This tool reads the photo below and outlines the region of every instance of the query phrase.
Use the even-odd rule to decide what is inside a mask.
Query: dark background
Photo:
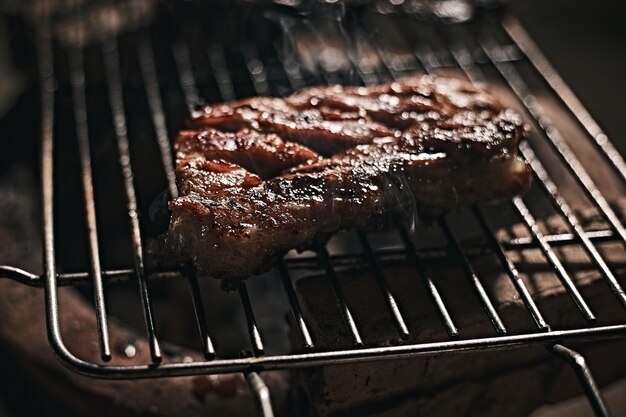
[[[626,136],[623,128],[626,108],[623,103],[626,90],[626,26],[624,22],[626,15],[626,2],[611,0],[594,1],[576,0],[521,0],[511,2],[510,7],[558,70],[620,150],[626,150]],[[10,108],[14,95],[2,91],[19,91],[19,83],[11,81],[0,80],[0,116]],[[610,388],[608,397],[609,403],[616,416],[626,414],[622,399],[626,390],[623,383]],[[569,403],[560,413],[550,415],[589,416],[589,408],[581,401]],[[5,381],[0,376],[0,417],[13,416],[2,400],[5,389],[1,387]],[[0,25],[0,48],[5,41]],[[6,66],[5,58],[0,54],[0,67]]]
[[[511,8],[553,64],[613,141],[622,151],[626,150],[626,135],[623,128],[623,121],[625,116],[624,95],[626,91],[626,26],[624,22],[626,18],[626,2],[608,0],[594,1],[572,0],[524,0],[511,2]]]
[[[624,96],[626,92],[626,26],[624,22],[626,15],[626,2],[607,0],[595,1],[573,0],[523,0],[511,2],[510,7],[549,59],[613,142],[622,152],[626,154],[626,135],[622,126],[626,111]],[[546,406],[531,417],[575,417],[592,416],[591,410],[582,397],[553,407]],[[626,384],[624,380],[602,390],[614,416],[626,415]]]

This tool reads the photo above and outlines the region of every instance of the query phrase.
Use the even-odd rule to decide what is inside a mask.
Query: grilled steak
[[[198,270],[220,279],[242,279],[266,269],[277,254],[316,241],[322,241],[340,230],[369,227],[383,214],[399,209],[416,211],[422,218],[429,219],[458,207],[475,203],[511,198],[527,189],[531,178],[528,167],[514,155],[523,131],[521,120],[513,111],[502,108],[494,98],[458,80],[422,76],[396,83],[369,88],[324,87],[308,89],[286,99],[256,98],[207,108],[189,123],[195,130],[183,131],[176,140],[177,178],[180,196],[170,203],[172,215],[168,242],[181,259],[191,260]]]

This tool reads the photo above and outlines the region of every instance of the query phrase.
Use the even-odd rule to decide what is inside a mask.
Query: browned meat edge
[[[221,279],[243,279],[268,268],[276,256],[287,250],[325,239],[340,230],[371,227],[380,216],[398,209],[412,211],[427,220],[460,207],[476,203],[508,199],[525,191],[531,182],[530,169],[514,154],[524,129],[521,120],[512,110],[503,108],[493,96],[456,79],[417,76],[395,83],[368,88],[331,86],[307,89],[285,99],[260,97],[207,108],[190,121],[191,130],[182,132],[176,140],[177,178],[180,196],[169,204],[172,212],[168,243],[180,260],[193,262],[199,271]]]

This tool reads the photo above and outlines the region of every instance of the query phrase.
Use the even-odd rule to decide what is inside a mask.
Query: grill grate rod
[[[367,85],[377,83],[379,80],[373,68],[365,66],[362,59],[354,54],[355,49],[359,54],[359,49],[355,42],[351,41],[350,37],[347,35],[346,30],[340,22],[335,22],[337,27],[336,31],[343,41],[344,46],[343,53],[354,69],[356,74],[363,84]],[[356,34],[353,38],[358,39],[361,34]]]
[[[270,91],[268,81],[268,77],[262,60],[258,58],[258,52],[256,46],[252,43],[247,43],[241,47],[242,55],[245,61],[247,70],[255,89],[257,95],[269,95]]]
[[[579,240],[578,234],[579,234],[591,242],[603,243],[615,241],[617,237],[612,230],[584,231],[581,226],[579,232],[575,233],[561,233],[545,236],[546,240],[553,246],[564,246],[576,244]],[[504,247],[508,249],[524,249],[536,247],[534,239],[525,237],[517,237],[503,242]]]
[[[408,339],[410,334],[407,326],[400,310],[399,306],[388,285],[383,271],[377,259],[376,255],[370,245],[367,237],[365,233],[358,231],[357,236],[362,247],[364,260],[369,263],[373,271],[386,305],[390,313],[394,320],[394,323],[402,339]]]
[[[577,352],[558,344],[554,344],[549,350],[570,363],[577,375],[580,383],[597,417],[609,417],[609,413],[604,403],[603,399],[591,372],[583,356]],[[524,157],[531,163],[532,168],[547,193],[550,184],[556,193],[556,186],[551,181],[538,159],[536,158],[529,145],[525,143],[524,148],[531,153],[523,153]],[[457,55],[452,51],[453,56],[465,72],[469,79],[474,83],[485,80],[480,70],[472,64],[471,57],[462,64]],[[558,205],[556,196],[551,193],[554,202]],[[547,255],[555,252],[544,250],[544,254]],[[556,266],[551,256],[547,258]],[[572,214],[567,205],[567,213]],[[569,292],[571,288],[566,285],[565,287]],[[532,166],[533,161],[537,166]],[[562,213],[567,217],[566,212]],[[573,220],[578,221],[574,216]]]
[[[534,217],[520,196],[513,199],[513,205],[540,248],[544,256],[552,267],[555,273],[585,319],[592,323],[596,318],[576,287],[568,273],[556,254],[552,249],[544,234],[540,230]],[[466,52],[467,48],[461,45],[461,41],[455,40],[456,47],[450,47],[450,54],[458,66],[463,70],[470,81],[474,84],[479,84],[486,81],[480,72],[473,64],[473,60],[470,54]]]
[[[506,63],[497,63],[492,61],[496,68],[518,96],[518,100],[523,104],[536,121],[560,156],[561,160],[565,162],[577,181],[582,185],[590,199],[608,221],[622,242],[626,243],[624,233],[625,229],[608,203],[604,198],[583,167],[557,130],[547,122],[537,101],[514,68],[506,66]],[[614,276],[593,245],[585,238],[585,234],[579,233],[582,228],[573,215],[569,216],[565,213],[572,213],[563,198],[555,199],[559,204],[560,208],[581,240],[587,252],[601,269],[608,281],[611,288],[626,309],[626,295]],[[556,186],[548,188],[556,191]],[[559,196],[555,192],[553,196]]]
[[[137,49],[141,71],[148,103],[151,113],[157,141],[161,155],[162,163],[167,182],[169,193],[172,198],[177,197],[178,191],[176,186],[172,152],[169,141],[162,101],[159,89],[159,85],[151,40],[148,34],[143,34],[140,38],[137,45]],[[151,308],[149,308],[149,298],[146,280],[139,280],[140,287],[142,291],[146,321],[150,322],[149,327],[154,327]],[[205,353],[211,353],[207,351],[210,346],[206,344],[207,338],[203,336],[203,342],[206,346]]]
[[[10,266],[0,266],[0,278],[9,278],[34,287],[42,287],[44,283],[44,275],[39,275]],[[57,286],[82,285],[91,277],[88,272],[66,272],[57,274]],[[134,269],[123,268],[121,269],[102,269],[102,275],[107,283],[128,282],[135,274]],[[516,237],[501,243],[506,250],[519,250],[537,248],[537,243],[535,239],[530,237]],[[580,243],[580,239],[575,234],[569,233],[546,235],[545,239],[554,247],[571,245]],[[291,268],[298,269],[310,269],[319,266],[317,256],[300,256],[302,257],[285,259],[285,263]],[[615,242],[614,232],[608,230],[598,230],[581,233],[585,238],[593,243]],[[350,254],[340,254],[331,256],[334,264],[351,266],[362,263],[363,255]],[[375,251],[376,256],[384,260],[394,260],[405,256],[405,250],[401,248],[384,248]],[[180,270],[146,270],[146,279],[167,279],[180,277]],[[418,249],[422,258],[439,258],[446,253],[447,247],[430,246]],[[469,253],[480,253],[483,247],[479,245],[469,247],[465,245],[464,250]]]
[[[532,298],[528,289],[519,275],[519,272],[507,255],[505,249],[495,236],[493,231],[487,222],[482,212],[477,206],[473,206],[471,211],[481,227],[489,243],[492,247],[501,263],[505,268],[507,273],[520,296],[523,302],[539,329],[545,331],[549,330],[549,326],[546,322],[536,304]],[[426,57],[424,49],[418,49],[414,51],[414,55],[418,62],[428,74],[436,72],[436,67],[432,65],[431,60]]]
[[[217,82],[222,101],[230,101],[235,99],[235,92],[231,77],[228,69],[223,47],[220,43],[215,43],[209,46],[208,51],[209,60],[213,71],[213,74]],[[254,356],[260,356],[264,354],[264,346],[251,303],[245,281],[239,281],[237,288],[246,319],[248,331],[253,351]]]
[[[54,267],[54,252],[52,204],[52,147],[53,143],[51,131],[52,121],[52,80],[48,80],[46,66],[41,64],[44,90],[43,125],[42,169],[43,179],[42,195],[44,202],[44,222],[46,249],[46,265],[48,269],[46,277],[47,310],[51,333],[55,348],[62,353],[66,361],[71,359],[70,353],[63,349],[60,337],[58,318],[58,308],[56,296],[56,277]],[[584,331],[556,331],[551,334],[531,335],[524,335],[516,337],[485,339],[478,341],[439,343],[407,347],[407,352],[418,353],[420,349],[426,352],[430,349],[446,350],[454,346],[466,348],[477,347],[493,347],[499,343],[505,344],[526,343],[544,343],[568,336],[573,338],[580,333],[588,337],[593,334],[606,334],[603,332],[623,332],[623,326],[615,326],[611,328],[602,328],[588,329]],[[166,365],[157,370],[147,367],[137,368],[133,374],[146,376],[187,374],[192,368],[207,367],[207,363]],[[341,356],[337,352],[329,354],[328,363],[337,363],[340,357],[350,357],[350,351]],[[376,353],[381,352],[392,353],[399,349],[389,348],[375,349]],[[323,363],[325,354],[317,354],[318,363]],[[298,357],[289,357],[290,361],[296,361]],[[264,364],[269,367],[271,363]],[[128,371],[134,370],[129,367]]]
[[[59,318],[59,308],[57,292],[57,268],[55,251],[54,202],[54,129],[55,95],[56,85],[50,28],[50,23],[44,15],[43,21],[37,29],[36,36],[37,40],[36,45],[38,68],[40,79],[41,113],[41,187],[44,257],[45,304],[48,336],[54,351],[62,357],[72,357],[62,340]]]
[[[363,341],[351,310],[348,304],[329,255],[325,247],[320,245],[316,250],[317,255],[321,261],[326,272],[343,319],[349,331],[351,339],[353,345],[357,347],[363,346]],[[253,60],[259,63],[261,62],[256,55],[252,55],[255,51],[252,47],[242,48],[242,54],[245,60],[247,60],[246,66],[249,71],[260,65],[262,69],[262,64],[251,65],[249,60]],[[250,73],[252,80],[260,74],[255,75]],[[259,82],[252,82],[255,88],[258,86]],[[262,94],[257,89],[256,94]],[[243,49],[247,50],[244,53]]]
[[[610,417],[609,411],[602,396],[601,392],[588,366],[584,357],[579,353],[571,349],[559,344],[555,344],[549,349],[562,359],[567,361],[572,366],[587,397],[594,413],[598,417]]]
[[[304,76],[298,63],[293,57],[294,54],[285,52],[285,46],[282,46],[278,38],[276,41],[272,42],[273,52],[276,54],[277,62],[280,66],[284,75],[284,79],[288,82],[288,87],[287,92],[297,91],[305,87]]]
[[[242,280],[237,285],[237,290],[239,294],[244,311],[253,352],[255,356],[260,356],[264,354],[264,346],[254,314],[245,282]]]
[[[489,243],[492,247],[501,263],[505,268],[507,273],[521,298],[526,308],[535,322],[538,328],[543,331],[549,331],[550,328],[533,299],[527,287],[521,278],[517,269],[506,253],[506,251],[495,235],[493,231],[487,222],[480,208],[474,205],[471,210],[482,229]],[[434,73],[436,70],[423,55],[423,51],[415,51],[415,56],[418,61],[426,71],[428,73]]]
[[[432,299],[442,319],[445,328],[450,338],[457,338],[459,335],[458,329],[455,324],[436,285],[424,267],[417,250],[409,234],[403,225],[398,225],[398,231],[404,244],[406,254],[416,268],[419,276],[425,282],[426,288]],[[378,83],[380,81],[377,75],[373,72],[360,67],[361,60],[355,59],[349,53],[345,53],[349,61],[354,67],[356,74],[360,76],[360,81],[365,85],[370,85]],[[396,321],[395,312],[399,313],[399,309],[393,309],[393,304],[391,304],[391,313]],[[387,296],[382,286],[383,291],[383,296]],[[364,78],[362,74],[367,74],[368,76]],[[377,262],[374,258],[372,261]]]
[[[539,229],[534,217],[520,196],[513,199],[513,204],[531,233],[534,239],[538,244],[544,256],[553,268],[555,273],[583,316],[587,321],[592,322],[596,320],[594,315],[580,293],[560,260],[552,248],[546,237]],[[473,84],[480,84],[487,81],[478,68],[473,65],[473,60],[470,54],[461,51],[466,51],[466,47],[459,47],[463,41],[455,40],[456,47],[450,47],[450,53],[454,60]],[[525,141],[520,146],[530,148]],[[529,158],[522,152],[525,159],[529,162]]]
[[[573,283],[560,261],[547,242],[545,238],[538,228],[535,220],[526,206],[519,197],[513,201],[515,207],[538,243],[543,253],[550,262],[562,283],[585,318],[589,321],[594,321],[595,317]],[[550,330],[545,322],[522,280],[519,276],[519,272],[508,258],[500,243],[494,238],[492,242],[495,246],[497,254],[507,268],[508,272],[531,314],[540,328],[544,330]],[[417,58],[427,72],[433,72],[435,68],[421,49],[414,51]],[[394,70],[389,66],[385,48],[380,48],[377,41],[377,45],[376,50],[391,75],[394,76]],[[482,214],[478,209],[474,211],[486,234],[491,238],[493,233],[487,224]]]
[[[332,287],[332,289],[345,322],[350,333],[353,345],[359,347],[363,346],[363,342],[361,336],[346,299],[328,253],[325,247],[321,246],[316,249],[318,256],[322,263]]]
[[[556,185],[551,179],[532,149],[529,143],[523,141],[520,145],[520,151],[525,160],[529,163],[537,179],[540,186],[550,197],[551,204],[560,211],[569,225],[574,231],[576,239],[582,244],[585,250],[596,266],[600,268],[608,282],[611,289],[626,309],[626,297],[623,290],[614,275],[585,232],[574,213],[565,200],[560,194]],[[468,55],[463,56],[451,49],[452,55],[470,80],[474,83],[482,83],[486,81],[484,74],[474,65],[472,57]],[[556,266],[562,267],[561,262],[555,263],[554,259],[558,260],[545,237],[543,237],[544,243],[540,243],[542,247],[547,246],[543,251],[547,258]],[[565,288],[574,296],[570,289],[575,288],[568,276],[568,282]],[[576,289],[576,297],[581,296]],[[457,40],[457,44],[463,42]]]
[[[82,184],[84,199],[83,199],[88,237],[88,244],[93,285],[93,294],[95,306],[101,356],[104,361],[110,361],[111,355],[108,327],[99,250],[96,213],[90,151],[87,115],[87,109],[85,87],[85,76],[83,66],[83,51],[77,47],[69,49],[70,76],[76,133],[78,142]]]
[[[187,48],[181,42],[175,46],[173,51],[186,103],[192,115],[196,106],[202,102],[198,95]],[[245,283],[240,283],[238,290],[248,325],[249,333],[253,349],[254,355],[263,355],[264,347],[260,333],[258,329]],[[220,87],[220,92],[227,95],[234,94],[234,90],[222,51],[218,46],[214,45],[209,51],[210,59]],[[305,348],[310,349],[313,345],[310,335],[303,318],[300,307],[292,287],[290,280],[287,275],[288,284],[283,278],[283,284],[288,295]],[[263,75],[257,74],[258,78],[255,84],[260,83]],[[265,73],[261,66],[260,72]],[[257,65],[263,64],[257,60]]]
[[[403,226],[399,226],[398,230],[404,244],[408,258],[413,262],[420,276],[425,282],[427,289],[433,300],[443,321],[445,327],[450,338],[457,338],[459,334],[457,327],[456,327],[439,291],[434,282],[424,267],[422,261],[419,256],[415,246],[408,232]]]
[[[537,45],[527,33],[516,18],[510,16],[502,21],[501,25],[504,30],[531,64],[537,71],[545,82],[560,99],[590,136],[603,155],[620,175],[626,183],[626,163],[618,151],[585,107],[543,54]]]
[[[402,74],[411,70],[415,71],[418,66],[413,57],[409,54],[403,55],[402,63],[396,62],[392,59],[388,50],[383,46],[381,41],[374,41],[373,45],[377,54],[380,58],[383,65],[390,75],[392,80],[396,80],[402,77]]]
[[[263,380],[257,372],[249,372],[245,374],[246,379],[254,394],[259,408],[260,413],[262,417],[274,417],[274,413],[272,407],[270,391],[267,386]]]
[[[190,114],[193,114],[197,106],[203,102],[198,93],[192,68],[188,49],[182,41],[178,41],[173,47],[173,54],[183,92],[184,97]],[[282,260],[277,263],[277,267],[287,294],[297,327],[303,342],[303,347],[308,350],[313,349],[314,345],[309,331],[304,320],[303,314],[287,269]],[[201,296],[198,290],[194,290],[194,301]],[[193,274],[197,282],[197,276],[191,267]],[[211,340],[206,338],[203,333],[203,338],[208,341]],[[254,333],[251,340],[255,340]],[[204,317],[204,312],[201,316]]]
[[[591,322],[595,320],[595,317],[573,283],[562,264],[548,243],[546,237],[540,232],[532,215],[522,200],[518,198],[514,200],[515,207],[533,235],[534,239],[539,245],[544,255],[550,262],[566,290],[572,298],[580,311],[587,321]],[[541,319],[541,317],[537,315],[539,312],[532,299],[525,288],[522,281],[517,278],[512,277],[521,293],[526,305],[530,307],[531,314],[536,318]],[[396,78],[393,67],[389,63],[388,55],[385,48],[380,48],[380,42],[375,42],[377,51],[383,62],[394,79]],[[454,58],[466,70],[471,69],[471,65],[463,65],[462,62],[471,63],[471,55],[465,51],[465,56],[462,61],[451,51]],[[419,49],[416,53],[424,68],[433,71],[433,67],[430,59],[425,59],[421,54]],[[511,264],[507,262],[508,270],[510,274],[516,275],[516,269],[510,269]],[[483,299],[483,306],[489,311],[489,303],[485,303],[485,299]],[[504,255],[505,253],[499,250],[500,254]],[[492,233],[487,230],[487,235]],[[612,284],[615,284],[615,280],[612,280]],[[479,291],[479,298],[480,294],[485,295]],[[541,321],[538,322],[541,328]],[[483,220],[482,224],[487,224]],[[470,266],[466,262],[465,266]]]
[[[219,43],[214,43],[208,47],[208,52],[209,60],[214,78],[215,78],[222,101],[230,101],[235,100],[236,97],[232,81],[224,54],[223,46]]]
[[[173,48],[174,58],[185,100],[190,114],[194,114],[195,108],[202,103],[196,86],[188,50],[183,43],[179,41]],[[196,272],[190,265],[187,269],[193,296],[195,313],[200,332],[203,338],[203,343],[205,350],[205,357],[212,359],[216,356],[208,334],[204,309]],[[254,356],[264,355],[264,347],[252,308],[245,283],[241,281],[238,287],[238,291],[246,319]],[[257,400],[260,413],[263,417],[274,417],[270,395],[270,391],[258,373],[254,372],[247,372],[245,377]],[[298,323],[302,336],[309,342],[308,346],[313,346],[303,319]],[[297,312],[300,310],[296,300]],[[294,305],[290,293],[290,299]],[[297,314],[294,307],[294,314]]]
[[[46,276],[47,311],[53,345],[63,359],[77,369],[89,374],[112,377],[130,377],[180,375],[205,371],[220,372],[228,370],[242,371],[252,366],[264,369],[315,364],[329,364],[347,361],[399,356],[404,354],[411,355],[472,348],[479,349],[524,345],[556,343],[567,337],[569,341],[577,338],[586,340],[600,336],[605,337],[611,334],[623,333],[624,326],[615,326],[581,329],[573,331],[556,331],[552,333],[533,334],[468,340],[431,343],[394,348],[357,349],[338,352],[320,352],[296,355],[251,358],[229,361],[199,362],[188,364],[167,364],[160,367],[143,366],[133,367],[110,367],[92,368],[88,364],[75,361],[69,352],[63,350],[59,329],[56,294],[56,275],[54,269],[54,245],[52,223],[52,187],[41,191],[44,198],[44,211],[46,246],[46,267],[48,268]],[[43,119],[44,123],[42,157],[42,168],[44,187],[51,184],[53,176],[51,148],[52,144],[51,135],[47,141],[45,122],[48,108],[44,106]],[[605,230],[592,235],[600,239],[609,239],[614,234]],[[532,240],[516,239],[514,245],[533,245]],[[568,239],[574,239],[573,235],[565,234],[555,240],[563,243]],[[42,67],[41,74],[45,82],[46,67]],[[552,241],[552,236],[545,236]]]
[[[522,153],[531,166],[543,189],[552,196],[551,201],[561,212],[569,225],[574,231],[575,237],[581,244],[594,263],[601,271],[608,283],[611,290],[618,298],[621,304],[626,308],[626,294],[613,273],[596,248],[567,203],[558,191],[556,184],[552,181],[547,172],[530,147],[526,144],[522,144],[520,148]]]
[[[159,343],[155,333],[151,302],[147,294],[142,242],[136,193],[134,183],[134,176],[131,162],[129,141],[128,137],[122,86],[120,71],[119,55],[116,40],[112,39],[103,43],[102,48],[106,79],[109,95],[109,100],[112,113],[121,170],[124,182],[132,241],[135,269],[135,273],[140,284],[140,291],[144,305],[144,315],[150,343],[150,349],[153,361],[157,363],[161,361],[161,356]]]
[[[494,232],[488,224],[481,210],[476,206],[471,208],[481,227],[487,236],[489,242],[503,266],[505,266],[507,273],[526,307],[539,329],[543,331],[549,331],[550,327],[546,322],[533,299],[527,287],[520,276],[517,268],[507,255],[505,250],[494,234]]]
[[[282,51],[278,40],[273,43],[276,56],[284,58],[278,60],[283,69],[286,78],[290,85],[292,91],[298,90],[304,87],[304,83],[302,74],[299,66],[292,57],[292,55]]]
[[[314,344],[310,333],[305,321],[288,269],[281,258],[277,263],[277,268],[290,303],[291,310],[294,316],[298,331],[302,340],[304,349],[309,350],[314,349]]]
[[[193,114],[196,109],[202,102],[198,93],[194,78],[188,49],[182,42],[178,42],[173,45],[172,50],[181,88],[182,88],[185,101],[188,108],[189,114]],[[204,304],[201,292],[197,273],[191,265],[184,266],[183,273],[187,278],[190,288],[195,316],[203,348],[204,357],[209,360],[214,359],[216,355],[213,343],[209,333]]]
[[[563,138],[560,132],[549,120],[545,115],[541,105],[512,64],[507,62],[498,62],[493,58],[491,50],[492,46],[491,41],[485,40],[480,42],[481,48],[516,95],[519,101],[545,134],[549,143],[557,152],[561,160],[572,174],[574,178],[582,187],[590,201],[598,208],[611,227],[619,236],[626,245],[626,230],[613,210],[572,150]]]
[[[177,72],[179,76],[179,80],[183,93],[186,105],[187,105],[189,114],[192,115],[203,102],[201,98],[197,87],[195,81],[189,50],[183,41],[176,41],[172,49],[172,50]]]
[[[315,71],[315,75],[320,77],[323,84],[337,84],[342,81],[338,73],[333,68],[329,68],[327,60],[323,58],[324,52],[323,48],[325,43],[312,23],[305,19],[303,25],[307,31],[310,37],[306,37],[304,42],[301,43],[312,52],[312,56],[316,58],[315,60],[316,66]],[[313,38],[314,42],[311,42],[311,38]]]
[[[178,194],[176,183],[172,152],[167,130],[166,123],[161,96],[159,90],[159,84],[153,52],[152,42],[148,34],[142,34],[139,39],[137,47],[141,71],[144,82],[145,89],[152,118],[155,129],[156,138],[162,160],[162,164],[165,174],[169,193],[172,198],[176,198]]]
[[[470,280],[473,287],[481,302],[482,306],[489,318],[498,334],[505,335],[507,331],[500,317],[485,290],[478,276],[463,252],[460,244],[452,232],[448,223],[444,216],[439,219],[439,226],[450,243],[456,255],[459,260],[466,275]]]
[[[206,313],[199,284],[197,273],[193,268],[187,267],[184,272],[188,281],[192,298],[194,312],[202,344],[204,357],[208,360],[214,359],[216,355],[212,340],[209,334],[208,325],[206,319]]]
[[[191,114],[193,114],[195,107],[201,103],[192,70],[188,51],[184,44],[182,42],[174,46],[173,52],[186,103]],[[257,356],[264,354],[264,345],[258,327],[247,289],[243,281],[238,284],[237,289],[246,319],[248,331],[254,355]],[[216,78],[220,84],[219,88],[223,100],[225,95],[234,94],[234,90],[230,80],[222,50],[218,46],[214,46],[209,49],[209,54]],[[199,291],[194,290],[194,305],[198,304],[198,300],[201,296]],[[199,327],[204,340],[210,341],[203,332],[202,327]],[[204,313],[201,315],[196,314],[198,318],[204,317]],[[195,271],[191,272],[196,276]]]
[[[530,212],[528,208],[521,198],[517,197],[512,201],[525,223],[527,227],[538,242],[541,250],[545,257],[549,262],[555,273],[583,316],[587,321],[592,322],[596,320],[596,318],[583,298],[563,265],[539,229],[535,219]]]

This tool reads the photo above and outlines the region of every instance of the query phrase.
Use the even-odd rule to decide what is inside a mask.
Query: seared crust
[[[211,129],[196,131],[184,131],[179,134],[175,144],[178,167],[183,166],[188,162],[199,157],[206,160],[221,161],[227,161],[240,166],[264,178],[270,178],[281,173],[285,169],[310,162],[320,158],[317,154],[306,147],[290,142],[285,142],[275,135],[271,134],[260,134],[252,130],[244,129],[235,134],[215,131]]]
[[[317,151],[328,156],[338,151],[346,149],[356,145],[370,142],[373,137],[381,137],[393,134],[393,130],[372,121],[366,121],[357,113],[349,113],[330,109],[318,108],[311,106],[307,108],[293,106],[283,99],[262,97],[257,97],[248,100],[206,108],[203,113],[192,120],[189,125],[196,128],[211,127],[227,131],[237,131],[248,128],[262,132],[279,134],[283,139],[309,145]]]
[[[380,215],[400,208],[429,219],[460,206],[509,198],[523,192],[529,185],[531,177],[527,166],[514,155],[523,131],[521,120],[514,112],[502,108],[494,98],[458,80],[421,76],[388,85],[366,88],[325,87],[308,89],[286,99],[258,98],[208,108],[189,123],[200,130],[182,132],[176,140],[178,185],[181,196],[170,203],[172,215],[168,240],[180,258],[191,260],[200,271],[222,279],[242,279],[268,268],[277,254],[330,236],[343,229],[370,227]]]

